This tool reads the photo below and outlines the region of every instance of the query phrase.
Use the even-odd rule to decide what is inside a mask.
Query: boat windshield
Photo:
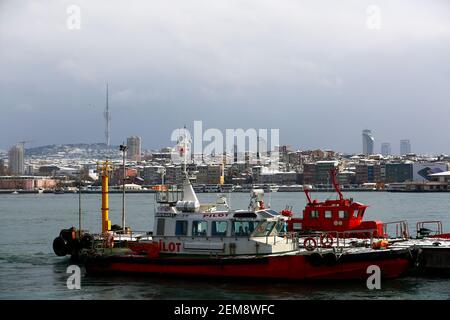
[[[276,211],[272,209],[268,209],[264,211],[266,211],[266,212],[274,216],[276,216],[280,214]]]
[[[256,221],[255,221],[254,221],[235,220],[234,222],[233,220],[233,227],[232,231],[234,236],[250,236],[250,235],[254,230],[257,223]]]
[[[276,224],[276,222],[272,221],[263,221],[259,223],[259,224],[256,228],[252,235],[252,236],[257,237],[261,237],[270,235]]]

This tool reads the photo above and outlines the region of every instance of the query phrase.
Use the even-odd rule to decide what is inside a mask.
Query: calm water
[[[91,277],[83,275],[80,290],[68,290],[66,287],[68,258],[55,257],[52,248],[52,242],[62,228],[78,225],[78,196],[74,194],[38,194],[34,195],[0,195],[0,294],[0,299],[212,299],[350,299],[450,299],[450,279],[439,279],[407,277],[383,282],[381,290],[370,291],[366,289],[365,282],[305,284],[262,282],[243,283],[235,282],[230,283],[162,278],[148,276],[138,277]],[[409,220],[410,230],[415,230],[415,222],[421,220],[443,220],[445,232],[450,230],[450,194],[446,193],[426,194],[409,194],[360,192],[346,195],[371,206],[366,214],[366,219],[377,219],[385,221]],[[152,230],[153,226],[154,199],[152,194],[129,194],[127,198],[127,223],[135,230]],[[93,232],[98,232],[100,227],[100,195],[83,195],[83,227]],[[297,214],[303,209],[305,202],[303,193],[271,193],[270,200],[272,208],[281,210],[287,205],[292,205]],[[121,222],[121,195],[113,194],[110,198],[110,216],[113,224]],[[236,208],[246,208],[249,200],[248,194],[235,194],[231,195],[231,207]],[[199,194],[201,202],[215,202],[216,194]],[[329,197],[335,198],[335,194],[321,193],[312,194],[322,199]]]

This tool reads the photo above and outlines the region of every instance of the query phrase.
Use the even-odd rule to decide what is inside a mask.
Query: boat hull
[[[321,256],[317,254],[309,255],[256,256],[248,257],[219,258],[203,257],[164,257],[152,258],[141,256],[103,256],[87,257],[85,265],[88,274],[122,273],[155,274],[180,275],[185,276],[227,278],[253,278],[299,280],[317,280],[321,279],[332,280],[367,279],[369,275],[367,268],[372,265],[380,267],[382,278],[397,278],[406,272],[411,264],[411,255],[409,250],[381,250],[377,252],[350,254],[345,254],[336,259],[329,254]]]

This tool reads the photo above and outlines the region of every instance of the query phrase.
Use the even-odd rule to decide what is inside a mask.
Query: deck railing
[[[355,231],[356,230],[340,231],[328,231],[312,232],[308,234],[302,234],[299,238],[299,247],[301,247],[311,251],[315,251],[316,250],[320,252],[327,249],[333,249],[338,251],[343,249],[347,247],[352,247],[355,241],[360,241],[363,246],[371,247],[374,242],[374,234],[376,233],[376,229],[371,229],[362,229]],[[307,239],[312,239],[315,241],[309,241],[316,244],[314,248],[308,247],[305,244]],[[355,234],[366,235],[362,238],[351,237]],[[348,244],[352,244],[351,246]]]
[[[387,237],[391,237],[391,236],[388,231],[389,231],[388,228],[392,226],[395,228],[395,238],[409,239],[410,237],[409,229],[408,224],[406,220],[401,220],[399,221],[395,221],[384,223],[383,224],[383,234]]]

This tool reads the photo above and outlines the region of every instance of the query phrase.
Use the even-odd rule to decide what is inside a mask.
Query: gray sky
[[[446,0],[337,1],[333,0],[172,0],[116,1],[112,0],[30,1],[0,0],[0,148],[5,149],[20,140],[35,140],[30,146],[58,143],[104,142],[104,130],[105,82],[109,82],[112,119],[112,143],[118,144],[131,135],[140,135],[146,148],[169,145],[172,130],[185,124],[191,128],[194,120],[203,120],[203,128],[280,128],[280,141],[296,148],[329,148],[344,152],[362,152],[361,130],[371,128],[375,138],[375,151],[379,152],[381,142],[391,142],[394,154],[399,151],[399,139],[410,138],[413,151],[423,153],[450,153],[450,2]],[[67,7],[73,4],[81,8],[81,30],[67,29]],[[372,29],[367,26],[369,4],[380,8],[380,29]]]

